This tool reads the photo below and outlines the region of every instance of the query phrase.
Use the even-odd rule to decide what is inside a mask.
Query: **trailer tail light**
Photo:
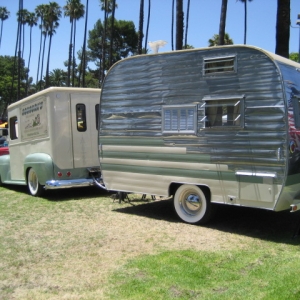
[[[66,173],[67,177],[70,177],[71,176],[71,172],[69,171]]]
[[[58,177],[62,177],[62,173],[60,172],[58,172],[57,175]]]

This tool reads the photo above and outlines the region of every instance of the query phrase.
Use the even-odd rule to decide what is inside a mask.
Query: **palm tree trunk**
[[[28,64],[26,76],[26,97],[28,94],[28,80],[30,68],[31,53],[32,47],[32,26],[30,26],[30,42],[29,53]]]
[[[38,61],[37,73],[36,80],[36,85],[38,82],[39,73],[40,63],[41,54],[42,46],[42,35],[43,37],[42,28],[43,18],[41,18],[41,22],[40,27],[41,27],[40,42],[39,50]]]
[[[86,11],[85,24],[84,35],[83,48],[82,53],[81,66],[80,73],[82,69],[82,87],[85,87],[85,78],[86,60],[86,40],[87,30],[88,12],[88,0],[86,0]],[[80,85],[81,72],[79,75],[79,85],[77,86],[81,86]]]
[[[187,12],[186,23],[185,38],[185,50],[187,47],[187,38],[188,32],[189,16],[190,4],[190,0],[188,0],[187,7]]]
[[[72,60],[72,44],[73,28],[74,21],[72,18],[71,23],[71,28],[70,37],[69,48],[69,52],[68,65],[67,86],[70,87],[71,68]]]
[[[226,22],[227,4],[228,0],[222,0],[221,11],[220,21],[219,32],[219,45],[224,45],[225,43],[225,32]]]
[[[183,0],[176,0],[176,50],[180,50],[182,49],[183,39]]]
[[[51,48],[52,36],[53,36],[51,33],[49,38],[48,53],[47,63],[46,70],[46,88],[49,87],[49,70],[50,60]],[[52,32],[52,27],[51,30]]]
[[[290,27],[290,0],[278,0],[277,5],[277,11],[276,32],[276,48],[275,53],[284,57],[289,58],[289,49]]]
[[[151,0],[148,0],[148,9],[147,24],[146,30],[145,43],[145,52],[147,48],[148,39],[148,35],[149,29],[150,20],[151,4]]]
[[[171,28],[171,42],[172,52],[174,49],[174,8],[175,0],[172,0],[172,19],[171,23],[172,21]]]
[[[74,88],[75,84],[75,64],[76,66],[75,57],[75,50],[76,34],[76,19],[74,19],[74,25],[73,42],[73,46],[72,63],[72,85]]]
[[[109,66],[111,67],[113,63],[113,52],[114,36],[114,28],[115,12],[115,0],[112,0],[112,7],[111,30],[110,44],[109,59]]]
[[[41,85],[42,81],[43,70],[44,60],[45,49],[46,41],[46,34],[45,32],[44,37],[43,47],[42,54],[41,68],[40,79],[40,90],[42,89]]]
[[[108,6],[107,4],[107,0],[104,0],[104,25],[102,39],[102,57],[100,67],[101,65],[101,87],[104,80],[105,68],[105,49],[106,39],[107,15],[107,10]]]
[[[139,19],[139,23],[138,40],[138,54],[142,54],[142,49],[143,33],[143,29],[144,11],[144,0],[140,0],[140,8]]]
[[[249,0],[245,0],[244,5],[244,43],[246,46],[247,34],[247,1]]]
[[[1,20],[1,24],[0,37],[0,49],[1,47],[2,33],[3,31],[3,20]]]

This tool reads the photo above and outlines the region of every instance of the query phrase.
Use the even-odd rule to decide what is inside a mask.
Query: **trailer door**
[[[96,109],[99,102],[99,95],[95,93],[96,94],[90,94],[71,94],[71,100],[72,132],[73,156],[74,164],[74,168],[79,168],[97,166],[99,165],[98,156],[98,151],[97,140],[98,136],[96,114]]]

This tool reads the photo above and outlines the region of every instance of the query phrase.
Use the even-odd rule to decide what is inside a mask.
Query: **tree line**
[[[19,0],[19,9],[17,13],[18,28],[14,55],[7,57],[0,56],[0,103],[3,112],[10,103],[50,86],[57,86],[100,87],[106,72],[110,66],[119,60],[129,56],[147,53],[147,43],[150,24],[151,6],[151,0],[148,0],[148,7],[146,23],[146,33],[144,30],[145,0],[140,0],[139,9],[139,23],[137,32],[133,21],[115,20],[115,10],[119,7],[115,0],[99,0],[99,7],[103,13],[103,20],[98,20],[91,31],[87,32],[87,25],[89,5],[89,0],[86,0],[85,5],[79,0],[66,0],[66,4],[62,8],[55,2],[38,5],[32,13],[23,7],[23,1]],[[186,2],[186,9],[184,14],[183,0],[170,0],[172,12],[171,29],[171,42],[172,50],[179,50],[193,47],[187,43],[188,37],[190,0]],[[70,32],[68,58],[64,63],[67,70],[57,69],[49,70],[51,55],[52,40],[59,26],[62,15],[70,19]],[[276,46],[275,53],[285,57],[289,57],[290,5],[290,0],[277,0],[276,33]],[[220,17],[219,32],[208,41],[209,46],[233,44],[232,40],[225,31],[228,0],[222,0]],[[38,62],[35,81],[29,76],[32,44],[32,31],[35,26],[39,27],[40,33]],[[85,17],[84,36],[80,50],[75,54],[76,41],[77,21]],[[11,16],[6,7],[0,7],[0,51],[3,31],[3,23]],[[237,0],[244,4],[244,44],[247,44],[247,4],[253,0]],[[29,26],[29,56],[24,58],[25,36],[25,26]],[[89,62],[95,62],[96,69],[89,68]]]

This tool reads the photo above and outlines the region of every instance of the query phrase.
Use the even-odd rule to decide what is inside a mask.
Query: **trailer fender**
[[[26,184],[28,183],[27,180],[27,174],[31,168],[33,168],[38,178],[39,182],[41,185],[45,185],[46,181],[54,179],[54,166],[53,161],[50,155],[43,153],[34,153],[27,156],[26,157],[24,161],[24,176],[26,179]]]

